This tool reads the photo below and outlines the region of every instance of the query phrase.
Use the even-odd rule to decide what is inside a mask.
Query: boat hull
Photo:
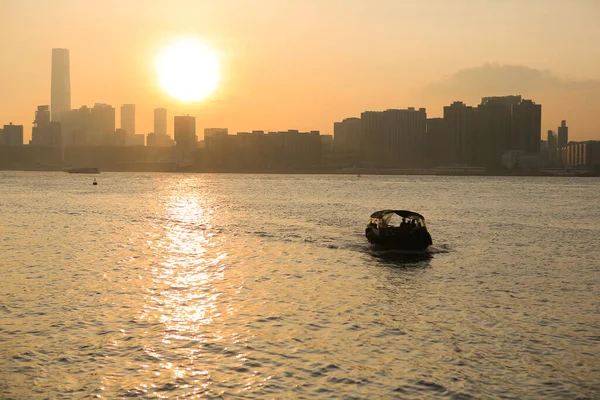
[[[378,229],[375,227],[366,227],[365,235],[368,241],[379,250],[395,250],[418,251],[422,251],[428,248],[432,243],[431,237],[426,229],[415,229],[409,232],[399,232],[393,229]]]

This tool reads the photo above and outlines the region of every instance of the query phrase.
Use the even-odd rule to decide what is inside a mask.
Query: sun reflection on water
[[[160,370],[155,370],[156,379],[164,380],[181,388],[194,387],[194,391],[208,387],[211,380],[209,373],[193,362],[201,359],[203,354],[203,345],[216,340],[214,330],[207,327],[223,316],[219,302],[220,291],[217,283],[224,280],[226,253],[220,244],[214,226],[214,199],[202,193],[201,189],[185,181],[173,188],[162,204],[163,212],[157,227],[161,237],[152,245],[162,257],[161,262],[156,264],[152,271],[153,275],[153,287],[149,289],[150,295],[140,319],[148,319],[161,324],[164,330],[160,349],[146,347],[144,351],[147,355],[159,360]]]

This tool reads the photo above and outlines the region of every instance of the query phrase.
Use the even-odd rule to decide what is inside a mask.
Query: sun
[[[158,54],[156,65],[160,85],[165,92],[174,97],[186,102],[199,101],[208,97],[218,86],[220,79],[220,66],[216,52],[201,41],[195,38],[185,38],[178,41],[166,47]]]

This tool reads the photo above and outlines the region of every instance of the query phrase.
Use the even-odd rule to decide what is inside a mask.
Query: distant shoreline
[[[406,176],[468,176],[473,177],[477,176],[484,177],[600,177],[600,171],[570,171],[566,170],[546,171],[457,171],[427,169],[409,170],[363,168],[349,169],[345,168],[295,169],[271,169],[267,170],[219,169],[173,168],[152,168],[148,165],[141,168],[110,168],[100,169],[100,173],[105,172],[132,172],[183,173],[210,174],[259,174],[282,175],[298,174],[309,175],[348,175],[367,176],[389,175]],[[38,168],[0,168],[0,171],[47,172],[62,172],[67,173],[67,169],[46,167]]]

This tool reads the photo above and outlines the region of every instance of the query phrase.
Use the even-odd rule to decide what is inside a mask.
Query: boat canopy
[[[403,218],[411,218],[411,219],[424,221],[424,217],[420,214],[412,211],[404,210],[381,210],[373,213],[369,218],[376,219],[383,219],[387,215],[389,219],[389,214],[395,214]]]

